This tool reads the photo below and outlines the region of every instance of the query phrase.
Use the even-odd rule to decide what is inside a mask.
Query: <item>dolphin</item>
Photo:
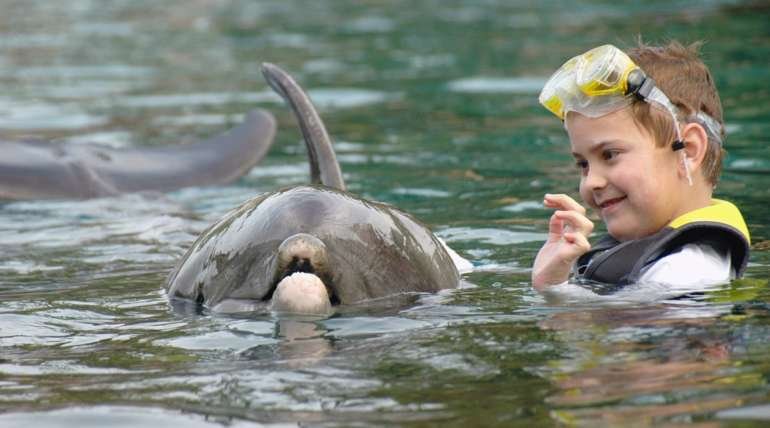
[[[0,141],[0,199],[83,199],[116,195],[121,193],[145,191],[170,191],[185,187],[223,184],[233,181],[247,172],[264,157],[272,143],[276,132],[276,121],[270,112],[257,109],[248,113],[243,123],[218,136],[200,142],[139,148],[115,149],[95,145],[73,144],[60,144],[44,141]]]
[[[393,206],[364,199],[347,191],[328,133],[307,95],[287,73],[275,65],[267,63],[261,68],[269,85],[282,96],[294,112],[303,134],[309,158],[312,184],[296,186],[256,196],[230,212],[203,232],[167,278],[166,291],[170,300],[184,299],[195,302],[216,312],[286,312],[328,316],[338,305],[348,305],[408,292],[429,292],[458,287],[460,280],[459,272],[448,247],[417,219]]]

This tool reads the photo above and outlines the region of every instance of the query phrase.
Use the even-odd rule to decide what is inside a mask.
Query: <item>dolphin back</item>
[[[340,167],[333,149],[332,142],[321,119],[307,94],[295,81],[291,76],[279,67],[270,63],[262,63],[262,72],[268,84],[283,98],[293,111],[296,117],[305,141],[310,162],[311,182],[317,184],[321,184],[341,190],[346,190]]]
[[[391,206],[361,199],[351,194],[326,187],[300,186],[273,193],[265,194],[246,202],[202,234],[169,277],[166,285],[169,297],[197,301],[213,308],[224,300],[233,299],[267,302],[278,281],[284,277],[290,264],[306,259],[312,269],[295,267],[294,271],[311,271],[322,277],[338,303],[348,304],[410,292],[433,292],[459,285],[459,273],[445,248],[426,226],[407,214]],[[285,253],[295,256],[303,252],[303,257],[282,257]]]

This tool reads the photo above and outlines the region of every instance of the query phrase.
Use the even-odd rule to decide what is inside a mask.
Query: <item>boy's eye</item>
[[[617,150],[611,149],[606,150],[602,151],[602,158],[605,160],[610,160],[616,157],[620,152]]]
[[[585,160],[576,160],[575,164],[578,169],[582,170],[586,170],[588,167],[588,162]]]

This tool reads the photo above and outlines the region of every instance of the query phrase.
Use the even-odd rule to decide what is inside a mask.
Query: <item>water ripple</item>
[[[194,106],[213,105],[223,105],[233,103],[274,103],[281,102],[281,98],[272,91],[265,91],[261,92],[241,93],[197,93],[154,95],[126,96],[109,101],[113,104],[124,107],[141,108],[160,108]]]
[[[30,102],[22,102],[6,99],[0,99],[0,129],[15,131],[54,130],[78,130],[103,125],[108,121],[105,116],[89,114],[83,111],[77,106],[62,104],[58,105]]]
[[[81,79],[90,81],[92,79],[126,79],[144,80],[153,77],[156,73],[156,69],[145,66],[136,66],[124,64],[96,64],[94,65],[72,65],[40,66],[18,67],[12,71],[11,76],[18,79],[35,79],[48,80],[71,79]]]
[[[540,241],[544,241],[548,235],[544,232],[520,231],[490,228],[455,227],[441,230],[441,235],[447,242],[470,241],[476,241],[493,245],[504,246],[527,242]]]
[[[546,82],[547,78],[539,77],[496,78],[491,77],[474,77],[451,81],[446,85],[451,92],[482,94],[535,94],[539,93],[543,86]]]

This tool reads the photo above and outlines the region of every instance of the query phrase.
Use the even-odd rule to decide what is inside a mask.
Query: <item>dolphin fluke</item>
[[[219,135],[206,140],[190,144],[181,144],[129,150],[116,151],[110,154],[109,160],[96,159],[92,160],[92,168],[101,176],[113,183],[120,192],[132,192],[146,190],[170,191],[185,187],[209,185],[221,185],[231,182],[244,175],[266,155],[273,141],[276,131],[276,123],[274,117],[267,111],[256,109],[246,114],[243,123]]]
[[[93,145],[61,144],[36,141],[0,141],[0,199],[43,199],[92,198],[141,191],[170,191],[185,187],[228,183],[243,175],[264,157],[273,141],[276,130],[275,118],[268,111],[254,110],[247,114],[243,123],[222,134],[197,143],[115,149]]]
[[[267,82],[289,105],[294,112],[305,141],[310,161],[311,181],[342,190],[346,190],[341,171],[334,152],[331,140],[320,117],[308,96],[292,77],[279,67],[270,63],[262,63],[262,72]]]

